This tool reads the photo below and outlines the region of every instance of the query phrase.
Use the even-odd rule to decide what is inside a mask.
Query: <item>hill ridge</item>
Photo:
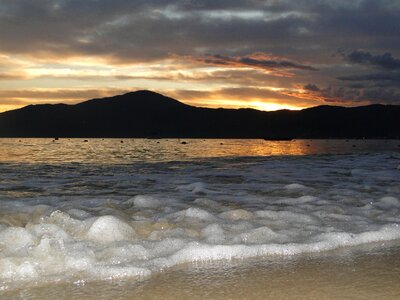
[[[348,107],[324,105],[296,111],[286,110],[265,112],[252,109],[217,109],[197,107],[185,104],[177,100],[152,91],[141,90],[115,96],[91,99],[73,105],[61,104],[47,104],[31,105],[15,110],[0,113],[0,137],[182,137],[205,138],[266,138],[277,139],[300,138],[400,138],[400,106],[392,105],[373,105],[353,107]]]

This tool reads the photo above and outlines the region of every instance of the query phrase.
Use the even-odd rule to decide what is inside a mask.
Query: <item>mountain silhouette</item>
[[[59,104],[30,105],[19,109],[0,113],[0,137],[141,137],[159,138],[166,137],[221,138],[256,138],[275,139],[306,138],[400,138],[400,106],[392,105],[372,105],[349,108],[336,106],[319,106],[298,111],[283,110],[270,112],[259,111],[252,109],[215,109],[190,106],[168,97],[149,91],[137,91],[122,95],[90,100],[73,105]]]

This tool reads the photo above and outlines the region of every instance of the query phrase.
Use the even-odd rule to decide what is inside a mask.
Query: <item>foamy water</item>
[[[191,141],[185,146],[176,141],[141,141],[98,140],[94,142],[37,140],[3,140],[0,148],[6,149],[0,163],[0,281],[2,290],[34,283],[70,281],[79,282],[110,279],[143,278],[184,263],[239,259],[266,256],[283,256],[318,252],[380,241],[400,239],[400,157],[396,141],[375,141],[331,142],[316,141],[317,147],[312,147],[313,141],[300,141],[268,144],[263,141]],[[236,154],[239,143],[248,155]],[[270,154],[260,157],[260,149],[263,145]],[[297,154],[302,147],[308,152]],[[31,149],[43,149],[36,152]]]

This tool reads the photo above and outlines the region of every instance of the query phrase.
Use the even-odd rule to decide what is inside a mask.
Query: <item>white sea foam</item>
[[[305,186],[301,184],[293,183],[291,184],[285,185],[284,188],[288,190],[299,190],[306,189],[306,186]]]
[[[133,198],[128,200],[126,203],[131,204],[132,204],[136,207],[141,208],[156,208],[162,205],[162,203],[157,199],[153,197],[145,195],[138,195]]]
[[[97,218],[95,222],[91,225],[87,233],[87,238],[94,241],[107,243],[126,240],[130,240],[134,237],[135,233],[132,227],[128,224],[124,222],[113,216],[104,216]]]
[[[5,286],[8,282],[21,283],[29,281],[117,279],[148,276],[163,269],[182,263],[223,259],[228,260],[267,255],[293,255],[400,238],[400,173],[396,168],[399,158],[383,154],[366,154],[269,159],[214,160],[200,167],[189,162],[180,167],[180,171],[171,171],[169,164],[150,164],[142,173],[132,166],[108,167],[107,172],[117,173],[112,177],[97,175],[92,166],[76,166],[78,174],[66,187],[67,173],[35,181],[44,192],[28,197],[24,195],[11,197],[4,194],[0,204],[0,281]],[[46,189],[57,189],[58,196],[49,196]],[[120,188],[113,194],[106,193],[116,187]],[[20,182],[30,182],[28,174]],[[16,171],[10,167],[7,171],[11,174]]]

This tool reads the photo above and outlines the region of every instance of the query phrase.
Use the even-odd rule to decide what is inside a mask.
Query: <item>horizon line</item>
[[[314,108],[321,107],[327,107],[350,108],[365,107],[378,105],[381,106],[400,106],[400,105],[390,104],[374,103],[362,105],[347,106],[341,105],[323,104],[314,106],[294,108],[286,108],[267,110],[258,109],[250,106],[246,107],[242,106],[236,107],[222,107],[199,106],[185,103],[185,101],[171,97],[161,93],[150,90],[142,89],[138,89],[140,90],[131,91],[119,94],[112,95],[103,97],[98,97],[87,99],[82,100],[78,102],[72,103],[65,103],[61,102],[51,103],[37,103],[29,104],[13,109],[2,111],[0,111],[0,114],[23,109],[27,107],[33,106],[37,106],[50,105],[50,106],[57,105],[61,105],[72,106],[80,104],[86,102],[95,100],[99,100],[117,97],[122,96],[143,92],[155,94],[167,98],[177,101],[185,105],[198,108],[213,109],[242,110],[253,110],[263,112],[293,111],[301,111]]]

